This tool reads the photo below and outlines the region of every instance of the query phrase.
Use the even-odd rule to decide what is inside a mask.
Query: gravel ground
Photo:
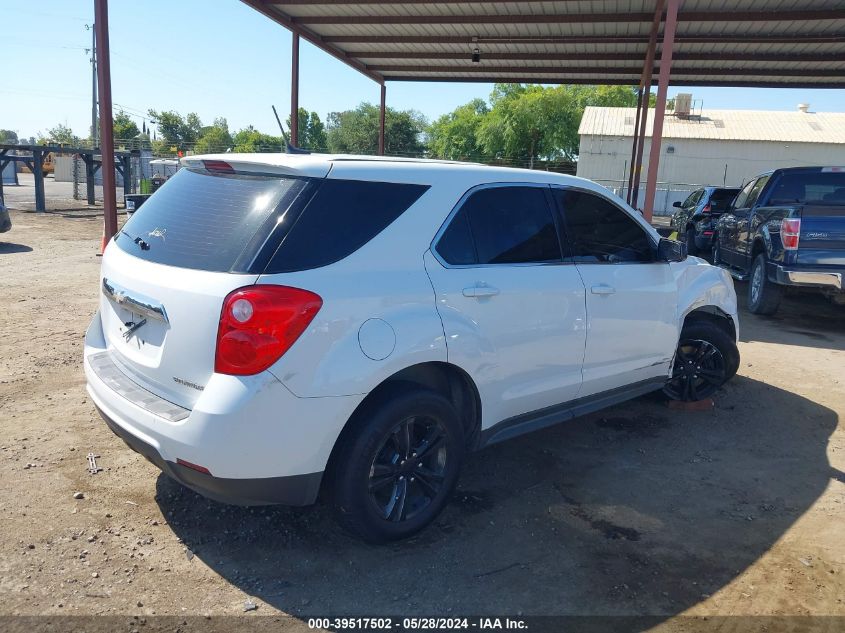
[[[740,374],[717,395],[715,410],[695,413],[670,410],[656,398],[646,398],[478,452],[469,458],[455,499],[435,524],[413,540],[382,547],[365,546],[338,530],[323,504],[304,509],[232,507],[210,502],[172,482],[130,450],[103,425],[86,394],[81,363],[83,333],[96,306],[101,218],[91,213],[12,213],[13,230],[0,236],[0,266],[5,308],[0,313],[0,478],[0,615],[119,615],[123,627],[153,616],[236,616],[240,625],[262,616],[292,616],[267,621],[304,629],[309,615],[553,614],[657,616],[671,626],[678,615],[845,615],[845,434],[840,420],[845,410],[845,312],[813,297],[788,300],[777,318],[760,318],[741,312]],[[0,620],[6,630],[38,628],[21,620]],[[86,454],[98,454],[99,474],[88,474]],[[245,613],[245,600],[257,607]]]

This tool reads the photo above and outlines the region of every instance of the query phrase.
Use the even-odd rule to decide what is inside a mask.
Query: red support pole
[[[378,155],[382,156],[385,152],[385,122],[386,100],[386,85],[381,83],[380,92],[380,106],[379,125],[378,148]]]
[[[292,35],[291,77],[291,96],[290,143],[297,148],[299,144],[298,140],[299,124],[298,118],[299,102],[299,46],[300,36],[295,31]]]
[[[659,27],[662,20],[665,0],[658,0],[656,7],[649,38],[649,44],[641,78],[640,86],[643,90],[643,98],[641,115],[639,121],[639,139],[636,156],[632,166],[633,173],[630,205],[637,209],[641,177],[642,165],[650,99],[650,93]]]
[[[118,231],[117,216],[115,178],[114,145],[110,65],[108,14],[108,0],[94,0],[95,7],[96,51],[99,91],[100,135],[100,143],[102,159],[101,168],[104,196],[104,232],[102,246],[103,251],[107,243]]]
[[[662,131],[669,83],[671,71],[673,48],[680,0],[668,0],[663,38],[658,85],[651,141],[644,207],[644,217],[648,222],[652,220],[661,148]]]

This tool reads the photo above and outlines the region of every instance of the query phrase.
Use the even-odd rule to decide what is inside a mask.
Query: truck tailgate
[[[804,266],[838,266],[845,267],[845,205],[805,205],[801,211],[801,224],[797,255],[797,264]]]

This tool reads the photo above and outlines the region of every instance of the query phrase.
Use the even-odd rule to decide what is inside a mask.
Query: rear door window
[[[435,250],[448,264],[459,265],[521,264],[532,263],[559,262],[562,258],[557,228],[547,198],[547,187],[509,186],[481,188],[470,195],[456,214],[438,242]]]
[[[769,180],[769,175],[766,175],[759,178],[751,190],[745,203],[745,207],[752,207],[756,204],[761,192]]]
[[[363,246],[387,227],[420,198],[430,186],[426,185],[330,179],[320,182],[319,188],[282,240],[281,244],[267,266],[266,273],[292,272],[325,266],[345,258]]]
[[[164,184],[126,223],[115,239],[121,249],[143,260],[176,267],[222,272],[246,272],[254,254],[256,241],[263,242],[261,234],[276,223],[276,216],[289,206],[306,182],[300,179],[232,174],[211,174],[182,168]]]

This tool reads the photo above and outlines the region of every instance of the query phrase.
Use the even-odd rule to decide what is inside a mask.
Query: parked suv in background
[[[343,525],[372,542],[409,536],[430,522],[449,500],[466,452],[660,389],[685,401],[706,397],[734,374],[738,366],[736,300],[730,275],[684,253],[683,244],[663,239],[635,212],[590,181],[551,173],[432,161],[310,155],[232,155],[183,158],[184,167],[138,210],[104,251],[99,309],[86,335],[84,361],[90,395],[110,429],[172,477],[212,499],[241,504],[311,504],[323,488]]]
[[[694,191],[682,202],[677,201],[672,205],[677,209],[670,222],[670,226],[676,229],[678,234],[678,239],[686,242],[689,255],[701,252],[710,253],[714,226],[717,219],[728,207],[740,189],[732,188],[704,187]]]
[[[835,303],[845,304],[845,167],[801,167],[780,169],[760,175],[745,186],[716,224],[712,255],[712,262],[729,270],[737,279],[749,281],[748,306],[751,313],[772,314],[778,309],[784,287],[823,294]]]

